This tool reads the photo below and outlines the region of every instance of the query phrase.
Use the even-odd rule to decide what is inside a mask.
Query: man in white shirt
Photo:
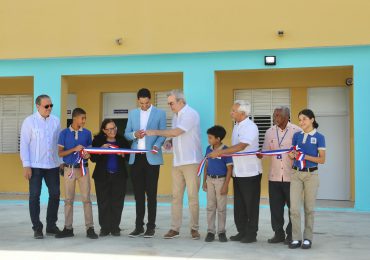
[[[190,217],[191,232],[192,239],[200,239],[199,230],[199,200],[198,195],[200,183],[200,179],[197,175],[197,170],[202,158],[200,135],[200,119],[199,115],[194,109],[187,105],[182,90],[173,90],[168,95],[168,104],[174,113],[172,124],[172,129],[168,130],[150,130],[146,131],[146,135],[158,135],[173,138],[174,165],[172,173],[172,221],[171,228],[163,238],[170,239],[178,237],[182,221],[183,197],[186,185],[188,194]]]
[[[34,232],[34,238],[39,239],[43,239],[43,225],[40,219],[40,196],[43,178],[48,188],[49,197],[46,220],[47,222],[46,233],[52,235],[58,234],[60,232],[56,224],[60,198],[60,188],[59,169],[61,161],[58,155],[58,148],[57,143],[60,130],[60,123],[59,119],[51,114],[53,105],[49,96],[45,95],[39,95],[36,99],[37,112],[27,117],[22,124],[20,143],[20,155],[24,170],[24,176],[29,182],[29,210]]]
[[[145,238],[150,238],[154,236],[156,224],[157,198],[157,190],[160,168],[163,163],[163,157],[161,148],[165,140],[163,136],[145,136],[145,130],[150,129],[157,129],[162,130],[166,129],[166,115],[165,111],[158,109],[151,104],[151,93],[147,88],[141,88],[137,94],[139,108],[130,111],[127,124],[125,131],[125,137],[132,142],[132,149],[151,150],[156,150],[156,153],[131,154],[129,163],[131,167],[131,172],[136,204],[136,214],[135,229],[128,235],[131,237],[138,237],[144,235]],[[147,196],[148,217],[147,228],[144,234],[144,228],[145,204],[146,200],[145,196]]]
[[[257,241],[257,237],[259,214],[260,187],[262,172],[261,160],[252,154],[251,156],[233,156],[234,168],[233,172],[234,200],[234,220],[237,228],[238,234],[229,238],[233,241],[239,241],[243,243],[252,243]],[[223,154],[232,154],[238,152],[247,152],[259,150],[259,132],[256,124],[248,118],[251,110],[251,106],[249,102],[241,100],[237,100],[234,104],[231,111],[231,117],[235,120],[235,124],[232,135],[232,146],[223,150],[215,150],[207,156],[213,158],[219,157]]]

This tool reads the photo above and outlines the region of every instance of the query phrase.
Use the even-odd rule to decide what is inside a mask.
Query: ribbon
[[[80,164],[80,167],[82,175],[85,176],[87,173],[86,169],[84,166],[84,159],[83,159],[86,153],[93,154],[140,154],[149,153],[149,152],[157,154],[158,152],[157,150],[153,149],[153,150],[131,149],[119,148],[119,147],[115,145],[111,145],[107,148],[97,147],[93,147],[85,148],[79,151],[80,152],[76,152],[73,154],[77,154],[77,158],[75,161],[74,165],[76,164]],[[72,178],[73,174],[74,174],[73,170],[73,166],[69,176],[67,177]]]
[[[268,150],[264,151],[258,151],[260,150],[245,152],[237,152],[237,153],[221,155],[220,157],[236,157],[243,156],[258,155],[273,156],[285,154],[289,153],[294,150],[299,152],[298,153],[295,159],[300,162],[300,169],[303,169],[306,165],[305,159],[305,155],[301,150],[298,145],[294,146],[293,146],[289,149]],[[204,169],[206,161],[208,160],[208,156],[205,156],[198,167],[197,176],[200,176]]]
[[[298,152],[296,157],[294,158],[300,163],[300,167],[299,167],[301,170],[306,167],[306,164],[305,155],[298,146],[298,145],[294,146],[293,145],[292,149]]]

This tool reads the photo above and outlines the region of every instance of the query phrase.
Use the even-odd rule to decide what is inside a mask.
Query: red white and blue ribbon
[[[107,148],[97,147],[93,147],[85,148],[78,152],[76,152],[77,156],[77,160],[76,158],[75,164],[80,164],[80,167],[82,175],[85,176],[87,173],[86,167],[84,167],[84,159],[83,159],[86,153],[93,154],[118,154],[116,155],[125,154],[142,154],[151,152],[152,153],[158,153],[158,151],[154,149],[152,150],[132,149],[118,148],[120,147],[113,145],[111,145]],[[68,177],[72,178],[73,174],[73,167]]]
[[[292,146],[290,149],[286,149],[270,150],[262,151],[256,150],[258,151],[239,152],[231,154],[227,154],[219,156],[221,157],[234,157],[245,156],[256,155],[273,156],[285,154],[289,153],[294,150],[299,152],[295,159],[300,162],[300,169],[304,168],[306,164],[304,159],[305,157],[304,152],[303,154],[297,144],[296,146]],[[208,159],[207,155],[201,162],[198,168],[197,175],[200,176],[204,169],[206,162]]]
[[[306,164],[305,155],[298,146],[298,145],[294,146],[293,145],[292,149],[298,152],[295,159],[300,163],[300,167],[298,168],[302,169],[306,167]]]

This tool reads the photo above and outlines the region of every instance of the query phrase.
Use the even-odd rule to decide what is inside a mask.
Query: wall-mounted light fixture
[[[265,65],[269,66],[276,65],[276,56],[265,56],[264,62],[265,60]]]
[[[115,39],[115,43],[118,45],[122,45],[123,43],[123,38],[121,37],[122,38],[117,38]]]
[[[278,38],[279,37],[283,37],[285,33],[284,30],[278,30],[277,33]]]

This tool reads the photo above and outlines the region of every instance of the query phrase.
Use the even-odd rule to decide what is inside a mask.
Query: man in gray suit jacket
[[[138,102],[140,108],[134,109],[129,112],[128,122],[125,131],[125,135],[126,139],[133,141],[132,145],[132,149],[155,150],[159,153],[131,154],[129,162],[131,166],[131,173],[136,203],[136,217],[135,230],[128,235],[134,237],[143,236],[149,238],[153,237],[155,233],[155,227],[157,204],[157,190],[160,166],[163,162],[163,158],[161,149],[166,137],[154,136],[145,136],[145,130],[149,129],[156,130],[161,130],[166,129],[166,114],[163,110],[159,110],[151,104],[151,94],[148,89],[144,88],[139,90],[137,94]],[[145,198],[145,193],[147,197],[148,207],[148,218],[147,229],[144,234]]]

